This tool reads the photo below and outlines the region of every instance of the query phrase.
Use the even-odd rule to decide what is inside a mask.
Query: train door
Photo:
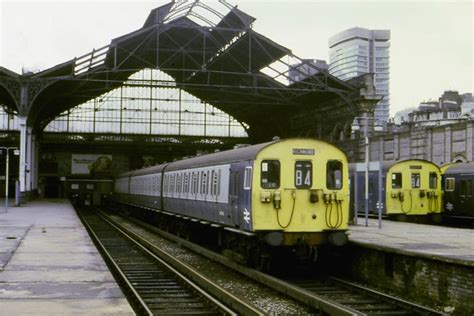
[[[232,219],[234,225],[246,230],[252,230],[251,215],[251,199],[252,173],[252,165],[251,160],[247,162],[241,162],[231,165],[231,181],[229,199],[231,209]]]
[[[379,199],[378,192],[377,187],[378,189],[378,176],[375,172],[370,172],[369,175],[369,186],[368,184],[369,192],[369,212],[372,213],[376,213],[377,211],[377,203]]]
[[[239,208],[239,199],[240,193],[239,195],[240,179],[240,173],[236,164],[231,165],[230,176],[229,205],[230,209],[229,214],[232,216],[231,220],[234,226],[238,226],[239,222],[239,216],[238,218]]]
[[[467,215],[468,214],[470,209],[474,203],[474,198],[473,200],[474,192],[474,181],[467,177],[465,178],[461,178],[460,184],[460,188],[459,203],[463,215]]]

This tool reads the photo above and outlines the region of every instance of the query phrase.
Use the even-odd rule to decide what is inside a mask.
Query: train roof
[[[437,166],[439,168],[436,164],[428,160],[420,159],[404,159],[406,160],[394,161],[386,161],[382,162],[382,168],[383,172],[388,172],[389,169],[399,164],[404,163],[426,163]],[[349,164],[349,168],[350,172],[354,172],[357,167],[357,171],[360,172],[365,171],[365,167],[364,169],[365,163],[363,162],[360,162],[356,163],[351,163]],[[371,164],[370,167],[370,172],[379,171],[377,170],[379,169],[375,170],[372,168],[378,168],[378,164],[375,165]],[[371,163],[377,163],[379,162],[377,161],[371,161]]]
[[[265,147],[272,144],[283,140],[278,140],[270,142],[255,145],[208,154],[191,158],[141,169],[127,172],[116,177],[120,178],[143,175],[162,172],[165,167],[167,171],[177,170],[189,168],[201,167],[209,165],[215,165],[229,163],[237,161],[250,160],[255,159],[256,155]]]
[[[404,160],[397,161],[391,166],[394,166],[400,163],[417,163],[430,164],[436,166],[438,169],[439,167],[439,166],[433,162],[428,160],[422,159],[408,159]]]
[[[446,171],[444,173],[445,175],[454,174],[474,174],[474,162],[467,162],[463,163],[456,163],[451,165],[447,167]]]
[[[177,170],[189,168],[200,167],[211,165],[216,165],[235,162],[240,161],[251,160],[255,159],[258,153],[264,148],[281,140],[274,141],[240,148],[200,156],[174,162],[170,163],[166,170]]]

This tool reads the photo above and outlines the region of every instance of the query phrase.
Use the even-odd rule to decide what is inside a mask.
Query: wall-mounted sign
[[[71,170],[71,174],[90,174],[92,170],[97,171],[105,171],[110,170],[112,159],[112,155],[104,155],[82,154],[73,154],[72,157]]]

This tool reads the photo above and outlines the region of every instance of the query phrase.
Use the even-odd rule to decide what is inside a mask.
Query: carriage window
[[[175,187],[175,175],[171,175],[170,178],[170,192],[173,193],[174,193]]]
[[[414,188],[420,188],[421,184],[421,178],[419,173],[412,173],[411,176],[411,187]]]
[[[199,174],[198,172],[194,173],[193,171],[193,177],[192,192],[193,194],[197,194],[198,192],[198,180]]]
[[[239,192],[239,172],[235,172],[234,174],[233,181],[234,179],[233,196],[237,196]]]
[[[461,195],[465,195],[468,193],[468,189],[467,185],[469,183],[465,180],[461,180],[460,196]]]
[[[392,176],[392,189],[398,189],[402,188],[402,174],[400,173],[392,173],[391,178]]]
[[[446,178],[445,183],[445,191],[454,191],[455,189],[455,179],[453,178]]]
[[[211,196],[215,196],[217,192],[217,172],[213,170],[211,171],[210,184],[211,188],[210,189],[211,192],[210,193]]]
[[[221,178],[221,170],[218,170],[217,188],[217,195],[220,196],[220,192]]]
[[[473,193],[473,182],[468,180],[461,180],[461,185],[460,194],[463,195],[472,195]]]
[[[179,193],[181,192],[181,174],[178,174],[177,177],[177,179],[176,192]]]
[[[207,172],[201,171],[201,189],[200,193],[206,195],[207,195],[207,183],[208,177]]]
[[[342,188],[342,162],[340,161],[332,160],[327,162],[327,174],[326,178],[327,184],[327,188],[330,189],[337,190]]]
[[[309,161],[299,161],[295,163],[295,187],[300,189],[311,188],[312,186],[312,163]]]
[[[75,189],[75,190],[79,189],[79,184],[77,184],[73,183],[72,185],[71,183],[71,189]]]
[[[169,175],[165,175],[164,180],[164,190],[162,191],[167,192],[168,192],[169,180]]]
[[[438,178],[436,173],[435,172],[431,172],[429,175],[429,188],[432,189],[437,189],[437,184]]]
[[[473,181],[471,181],[467,180],[467,193],[468,195],[472,195],[473,193]]]
[[[186,173],[184,174],[183,187],[183,193],[188,193],[189,188],[188,187],[189,180],[188,179],[188,173]]]
[[[280,162],[277,160],[263,160],[261,164],[261,187],[265,189],[276,189],[280,187]]]
[[[251,185],[252,171],[252,167],[247,167],[245,168],[244,179],[244,189],[247,190],[251,189]]]

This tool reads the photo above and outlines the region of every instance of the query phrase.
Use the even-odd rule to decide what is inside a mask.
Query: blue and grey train
[[[443,199],[445,214],[451,216],[474,218],[474,162],[467,162],[465,163],[457,163],[448,165],[444,170],[443,177],[444,195]]]
[[[342,246],[347,240],[349,202],[348,165],[346,155],[337,147],[319,140],[304,138],[291,138],[205,155],[125,173],[115,179],[114,199],[122,204],[137,206],[136,211],[145,209],[168,219],[173,217],[176,221],[197,223],[202,229],[218,231],[219,244],[226,249],[232,249],[248,258],[254,252],[271,249],[303,246],[312,252],[318,246],[330,243]]]

